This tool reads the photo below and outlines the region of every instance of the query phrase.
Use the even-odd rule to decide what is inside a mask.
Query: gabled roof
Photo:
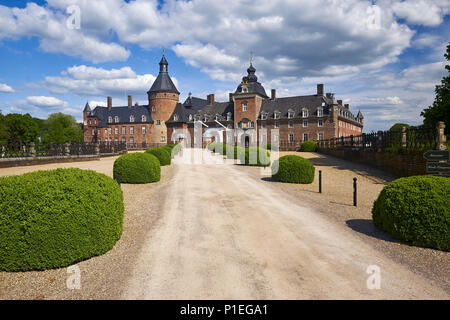
[[[111,123],[114,124],[114,117],[117,116],[119,117],[119,123],[130,123],[130,116],[133,115],[135,119],[133,123],[153,123],[152,119],[147,106],[144,105],[140,106],[134,106],[130,107],[126,106],[118,107],[113,107],[110,109],[106,107],[99,106],[95,107],[90,116],[94,116],[100,119],[99,127],[108,127],[108,118],[112,117],[113,122]],[[146,118],[146,122],[142,122],[142,117],[144,114]]]

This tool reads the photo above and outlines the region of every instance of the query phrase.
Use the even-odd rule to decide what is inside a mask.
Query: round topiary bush
[[[131,153],[129,154],[124,154],[115,160],[113,169],[114,177],[117,181],[119,171],[121,176],[121,182],[134,184],[155,182],[160,180],[160,175],[161,169],[159,160],[153,154],[145,153]]]
[[[302,143],[300,150],[302,152],[316,152],[317,150],[317,143],[314,141],[306,141]]]
[[[258,147],[251,147],[247,149],[245,149],[245,165],[252,166],[269,166],[270,164],[270,155],[266,149]]]
[[[28,173],[23,175],[0,178],[0,271],[15,271],[42,270],[67,266],[89,258],[93,256],[100,255],[110,250],[121,236],[123,224],[124,208],[122,191],[116,181],[105,175],[89,170],[71,168]]]
[[[153,155],[157,157],[159,161],[161,166],[170,165],[171,161],[171,154],[168,150],[170,149],[168,148],[155,147],[147,150],[145,152]]]
[[[232,159],[238,159],[242,162],[240,163],[245,163],[245,148],[238,146],[233,146],[229,145],[227,151],[227,158]],[[233,151],[230,151],[231,150]]]
[[[272,164],[272,178],[277,181],[294,183],[309,184],[313,182],[315,173],[315,168],[309,160],[295,155],[287,155],[281,157]]]
[[[372,215],[375,226],[391,234],[394,238],[405,241],[417,246],[431,247],[447,251],[450,251],[450,178],[431,176],[413,176],[395,180],[383,188],[378,198],[374,203],[372,210]]]

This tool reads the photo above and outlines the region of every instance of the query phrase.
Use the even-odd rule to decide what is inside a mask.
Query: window
[[[261,128],[266,128],[266,123],[264,122],[261,123]]]
[[[288,127],[291,128],[293,128],[293,121],[289,121],[288,123]]]
[[[115,123],[118,123],[119,122],[119,118],[120,117],[116,116],[114,118]]]
[[[323,133],[318,133],[318,140],[323,140]]]
[[[160,120],[156,120],[156,124],[158,125],[162,124],[160,122]]]
[[[274,115],[274,119],[280,119],[280,113],[279,112],[275,112]]]
[[[308,127],[308,120],[303,120],[303,127]]]
[[[216,121],[219,121],[220,120],[220,116],[218,115],[216,115],[215,118]]]
[[[120,142],[125,143],[126,143],[126,138],[124,137],[122,137],[122,141]]]
[[[134,122],[135,120],[135,119],[134,115],[131,115],[130,118],[130,122]]]
[[[254,122],[251,122],[250,124],[251,128],[254,128]]]
[[[290,133],[288,136],[288,139],[290,143],[293,143],[294,141],[294,134]]]
[[[105,137],[107,135],[108,131],[109,130],[105,128]]]
[[[134,134],[134,126],[132,126],[129,128],[130,134]]]
[[[261,119],[264,120],[268,119],[267,118],[267,114],[266,113],[262,113],[261,115]]]
[[[248,110],[248,106],[247,102],[243,102],[242,107],[243,112],[246,112]]]
[[[318,127],[323,127],[323,120],[318,120]]]
[[[152,112],[156,112],[156,106],[152,106]]]
[[[275,135],[274,136],[274,140],[275,142],[279,141],[279,135],[277,134]]]
[[[193,117],[190,113],[189,117],[189,121],[192,121],[193,119]]]
[[[228,112],[227,115],[227,121],[230,121],[231,119],[231,112]]]
[[[112,141],[112,139],[110,138],[108,140],[110,144]]]
[[[303,141],[308,141],[308,133],[304,133],[303,136]]]
[[[112,134],[112,128],[108,128],[109,134]]]
[[[89,120],[89,125],[93,124],[92,123],[92,120]]]
[[[92,135],[95,135],[95,129],[92,129]]]
[[[115,133],[116,135],[119,134],[119,128],[117,125],[115,128]]]
[[[146,122],[147,120],[146,116],[144,115],[142,115],[141,120],[141,122]]]
[[[242,87],[242,92],[245,93],[249,92],[248,91],[248,88],[244,87],[243,89]]]
[[[274,127],[277,128],[279,128],[279,121],[275,121]]]
[[[308,117],[308,110],[307,109],[303,109],[302,112],[302,117]]]
[[[318,108],[317,111],[317,115],[318,117],[322,117],[323,115],[323,109],[322,108]]]
[[[134,144],[134,138],[132,137],[130,137],[130,144]]]
[[[112,122],[112,118],[110,115],[108,118],[108,123],[112,123],[113,121]]]
[[[96,126],[97,124],[97,120],[95,118],[94,123]]]
[[[173,118],[174,121],[178,121],[178,116],[176,113]]]
[[[165,136],[161,136],[160,140],[161,142],[165,142],[166,138],[165,140]]]
[[[146,127],[144,126],[142,126],[142,134],[146,134]]]
[[[122,128],[122,134],[126,134],[126,128],[124,125]]]
[[[290,111],[289,113],[288,111],[288,118],[293,118],[294,116],[294,112]]]
[[[207,122],[208,120],[208,118],[205,114],[204,118],[204,122]]]

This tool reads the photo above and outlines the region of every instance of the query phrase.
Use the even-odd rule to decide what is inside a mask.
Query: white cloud
[[[432,0],[406,0],[401,2],[397,1],[393,1],[392,5],[392,9],[395,15],[408,21],[408,23],[427,26],[436,26],[442,23],[444,15],[450,11],[450,1],[446,0]]]
[[[0,83],[0,92],[5,93],[14,93],[15,91],[14,89],[6,84]]]
[[[42,96],[30,96],[26,98],[27,102],[33,105],[33,106],[46,108],[67,107],[68,105],[67,101],[63,101],[54,97]]]

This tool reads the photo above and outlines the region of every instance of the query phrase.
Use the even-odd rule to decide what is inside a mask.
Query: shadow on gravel
[[[382,240],[395,243],[399,243],[401,242],[395,239],[387,233],[377,228],[373,223],[371,219],[352,219],[346,221],[347,226],[353,230],[371,237]]]

